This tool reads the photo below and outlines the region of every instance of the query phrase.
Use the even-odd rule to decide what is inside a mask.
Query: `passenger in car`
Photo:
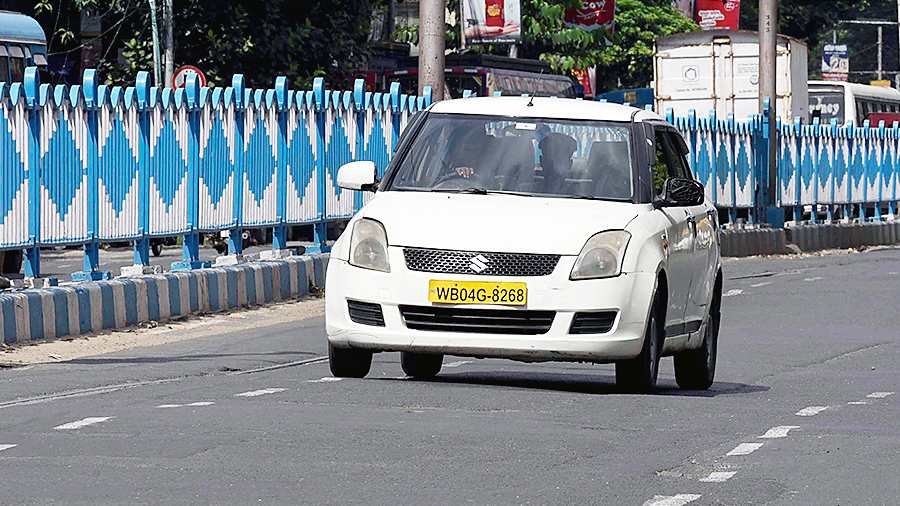
[[[566,179],[572,167],[574,154],[577,149],[577,143],[571,136],[554,132],[545,136],[539,143],[540,153],[540,164],[542,169],[544,181],[544,193],[553,195],[566,193]]]

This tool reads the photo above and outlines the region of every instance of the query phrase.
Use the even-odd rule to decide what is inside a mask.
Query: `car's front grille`
[[[359,324],[383,327],[385,326],[382,309],[380,305],[375,303],[369,303],[352,300],[347,300],[350,320]]]
[[[414,271],[438,273],[478,275],[528,277],[535,276],[546,276],[552,273],[560,259],[560,255],[513,253],[501,253],[413,248],[408,247],[403,249],[407,268]]]
[[[601,334],[609,332],[611,330],[617,315],[617,311],[604,311],[600,312],[580,312],[575,314],[569,332],[571,334]]]
[[[400,305],[399,309],[407,327],[414,330],[496,334],[511,334],[534,335],[544,334],[549,331],[555,316],[553,311],[487,309],[471,309]]]

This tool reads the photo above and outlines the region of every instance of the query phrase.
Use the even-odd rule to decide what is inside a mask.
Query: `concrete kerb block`
[[[162,271],[162,266],[158,265],[151,265],[133,264],[135,265],[122,267],[120,270],[120,277],[132,278],[150,275],[160,274]]]

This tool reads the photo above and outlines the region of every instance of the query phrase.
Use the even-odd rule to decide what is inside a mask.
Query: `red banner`
[[[695,9],[696,14],[695,19],[702,29],[707,30],[725,29],[726,30],[739,30],[740,12],[740,0],[696,0]]]
[[[589,31],[600,29],[606,29],[611,32],[614,28],[615,10],[616,5],[615,0],[586,0],[582,2],[584,7],[580,9],[571,8],[566,10],[565,20],[567,25],[577,27]]]
[[[584,89],[584,97],[593,97],[594,95],[593,88],[591,84],[591,78],[590,73],[588,69],[575,69],[572,71],[574,76],[583,87]]]

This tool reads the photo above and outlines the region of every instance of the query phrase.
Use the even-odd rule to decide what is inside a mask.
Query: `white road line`
[[[27,398],[21,398],[10,401],[0,402],[0,409],[38,404],[64,399],[96,395],[114,392],[125,389],[143,386],[164,384],[184,380],[183,376],[178,378],[173,378],[109,385],[84,389],[72,390],[58,393]]]
[[[770,439],[783,438],[787,436],[790,430],[801,428],[798,426],[778,426],[770,429],[764,434],[758,438],[766,439]]]
[[[822,277],[812,277],[808,278],[805,278],[804,281],[809,282],[817,281],[820,280],[825,279]]]
[[[867,405],[870,403],[866,401],[850,401],[846,404],[851,405]]]
[[[342,380],[344,378],[332,377],[325,377],[315,380],[309,380],[306,382],[313,383],[322,383],[337,382]]]
[[[770,285],[773,283],[771,282],[762,282],[758,283],[749,285],[753,288],[758,288]]]
[[[813,416],[829,408],[826,406],[812,406],[803,409],[794,414],[798,416],[806,417]]]
[[[459,367],[466,364],[472,363],[472,361],[455,361],[457,362],[452,362],[444,364],[443,363],[443,367],[450,368],[454,368]]]
[[[215,404],[214,402],[206,401],[200,401],[202,402],[197,402],[186,404],[184,405],[187,407],[200,407],[213,405]]]
[[[732,450],[727,453],[726,456],[742,456],[751,454],[763,446],[764,443],[741,443],[736,447]]]
[[[706,477],[699,480],[700,482],[717,483],[724,482],[736,475],[736,472],[712,472]]]
[[[285,388],[269,388],[240,393],[235,395],[237,397],[254,397],[269,394],[277,393],[282,392],[286,390]]]
[[[99,423],[104,422],[113,418],[114,417],[88,417],[81,420],[76,421],[64,424],[54,427],[55,430],[75,430],[91,425]]]
[[[745,292],[744,291],[740,289],[732,289],[721,295],[724,297],[730,297],[734,296],[741,295]]]
[[[155,407],[164,409],[169,408],[176,408],[184,406],[181,404],[162,404]]]
[[[643,506],[682,506],[698,499],[702,496],[698,494],[678,494],[674,496],[665,496],[657,495],[652,499],[645,502]]]
[[[10,449],[17,446],[16,444],[0,444],[0,451],[2,451]]]
[[[867,398],[880,399],[885,398],[894,394],[894,392],[875,392],[866,396]]]
[[[318,357],[269,366],[239,371],[235,371],[227,373],[228,376],[237,375],[253,374],[254,373],[271,371],[291,367],[316,364],[329,361],[327,355]]]

